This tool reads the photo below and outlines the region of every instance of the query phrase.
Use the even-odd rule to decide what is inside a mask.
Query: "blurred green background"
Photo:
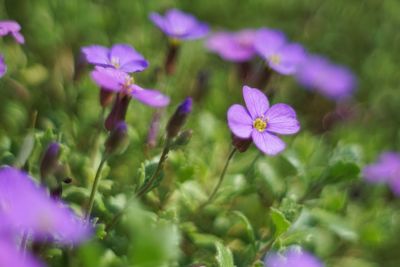
[[[36,144],[26,166],[33,176],[38,175],[38,164],[43,148],[50,140],[59,139],[64,145],[63,160],[69,164],[75,184],[65,189],[64,196],[78,211],[87,196],[101,153],[106,134],[98,135],[97,126],[101,117],[101,109],[98,103],[98,90],[86,71],[79,82],[73,82],[74,66],[82,46],[94,44],[109,46],[116,43],[129,43],[147,58],[151,67],[142,73],[135,74],[135,80],[143,87],[156,88],[171,96],[171,103],[161,124],[162,128],[177,104],[192,93],[196,87],[198,72],[203,71],[209,75],[208,92],[203,101],[196,103],[187,127],[195,132],[187,148],[172,152],[166,166],[164,182],[159,190],[144,200],[142,205],[134,204],[122,222],[106,236],[99,230],[99,238],[82,247],[72,263],[58,252],[50,251],[45,257],[52,266],[65,266],[66,262],[80,266],[187,266],[195,264],[210,266],[230,266],[220,260],[232,251],[236,266],[256,266],[264,244],[276,249],[297,243],[321,257],[328,266],[363,267],[378,266],[399,267],[400,204],[384,185],[375,187],[363,183],[359,169],[374,160],[382,150],[400,150],[399,114],[400,91],[400,1],[396,0],[204,0],[200,1],[126,0],[0,0],[0,19],[13,19],[21,24],[26,44],[20,47],[9,38],[0,39],[0,48],[8,66],[8,72],[0,81],[0,164],[11,164],[17,159],[37,113],[34,133]],[[162,12],[173,7],[192,13],[216,30],[268,27],[280,29],[292,40],[302,43],[310,52],[325,55],[335,62],[350,67],[358,78],[358,88],[351,104],[352,117],[321,133],[324,114],[334,108],[334,104],[302,89],[291,77],[275,77],[272,83],[277,92],[273,102],[284,102],[294,106],[302,123],[302,131],[295,137],[285,138],[289,147],[281,156],[274,158],[259,156],[255,147],[235,157],[217,203],[206,209],[203,217],[194,215],[195,208],[210,192],[230,148],[230,135],[226,123],[226,111],[231,104],[241,102],[241,84],[238,80],[235,66],[207,52],[201,40],[183,44],[175,75],[156,81],[157,70],[162,66],[167,48],[167,40],[148,18],[150,11]],[[153,109],[132,100],[127,117],[131,142],[127,152],[109,160],[94,211],[100,222],[106,222],[121,208],[132,193],[149,162],[158,159],[162,142],[161,133],[158,147],[148,153],[144,149]],[[216,252],[215,243],[224,245]]]

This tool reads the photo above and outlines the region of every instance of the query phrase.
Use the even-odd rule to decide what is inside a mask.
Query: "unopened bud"
[[[120,121],[124,121],[129,103],[131,98],[128,96],[123,96],[117,95],[114,104],[110,113],[107,117],[105,123],[105,128],[109,131],[113,130]]]
[[[106,106],[110,105],[113,99],[113,92],[102,88],[101,87],[99,96],[100,100],[100,103],[102,107],[106,107]]]
[[[53,142],[48,145],[48,146],[42,158],[40,169],[41,178],[43,183],[46,177],[54,172],[58,165],[58,161],[60,154],[61,150],[60,145],[58,142]]]
[[[192,98],[188,97],[178,106],[175,112],[170,119],[167,125],[167,137],[170,138],[174,138],[178,134],[182,127],[185,123],[189,114],[192,110]]]
[[[128,133],[128,128],[126,123],[124,122],[119,122],[116,126],[111,132],[105,144],[106,152],[108,154],[120,154],[124,152],[127,147],[129,142]]]
[[[189,129],[190,130],[186,130],[180,133],[179,134],[175,139],[173,143],[171,145],[171,149],[177,149],[183,147],[187,145],[191,139],[193,134],[193,131]]]
[[[232,134],[232,145],[240,152],[244,152],[248,149],[252,142],[252,140],[251,138],[247,139],[243,139],[236,136]]]

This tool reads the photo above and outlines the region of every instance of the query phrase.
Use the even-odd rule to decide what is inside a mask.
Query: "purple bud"
[[[178,106],[175,112],[170,119],[167,125],[167,136],[168,138],[172,138],[176,136],[179,132],[183,125],[184,125],[189,114],[192,110],[192,98],[188,97]]]
[[[107,154],[120,154],[124,152],[127,147],[129,142],[128,135],[128,127],[126,123],[122,121],[120,122],[119,122],[111,132],[105,144]]]
[[[41,178],[43,182],[46,177],[54,172],[58,164],[58,160],[60,155],[61,150],[60,145],[58,142],[53,142],[48,145],[48,146],[42,158],[40,169]]]

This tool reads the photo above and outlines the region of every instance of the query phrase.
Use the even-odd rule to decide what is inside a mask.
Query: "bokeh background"
[[[223,243],[233,254],[236,266],[251,266],[264,256],[253,248],[264,242],[275,250],[295,243],[313,252],[330,266],[353,267],[400,266],[400,225],[399,202],[386,187],[364,184],[360,170],[364,165],[373,161],[384,150],[400,150],[399,112],[400,104],[400,0],[285,0],[205,0],[199,1],[135,0],[0,0],[0,19],[12,19],[20,23],[27,43],[21,47],[8,38],[0,40],[0,48],[8,65],[8,74],[0,80],[0,164],[11,164],[22,157],[27,144],[33,143],[33,152],[24,167],[34,175],[38,173],[41,152],[50,140],[59,140],[63,145],[63,159],[69,166],[74,183],[64,190],[64,198],[78,210],[87,197],[94,172],[100,158],[105,134],[98,136],[101,109],[98,103],[98,90],[86,71],[78,83],[73,81],[75,67],[81,46],[96,44],[108,46],[117,43],[129,43],[147,58],[151,66],[145,72],[135,74],[135,80],[144,87],[158,89],[171,96],[171,103],[161,123],[162,129],[175,106],[198,87],[200,73],[206,94],[196,105],[186,127],[195,133],[186,149],[172,152],[166,166],[165,180],[160,189],[139,204],[134,203],[128,215],[109,235],[100,229],[97,238],[80,248],[72,262],[57,248],[43,256],[51,266],[104,266],[190,266],[195,263],[210,266],[224,266],[215,254],[215,242]],[[344,115],[337,123],[326,126],[326,116],[336,105],[302,88],[291,77],[275,77],[270,85],[277,91],[272,102],[284,102],[294,106],[302,123],[302,131],[295,137],[285,138],[289,148],[281,155],[274,158],[263,156],[254,148],[235,157],[217,203],[208,208],[204,217],[192,213],[210,191],[230,149],[230,135],[226,122],[226,110],[234,103],[241,103],[241,85],[234,65],[206,51],[202,40],[183,44],[175,75],[167,78],[156,79],[167,50],[167,40],[148,18],[150,11],[162,12],[173,7],[192,13],[210,25],[213,30],[239,30],[245,28],[271,27],[283,30],[291,40],[302,43],[309,51],[327,56],[335,62],[348,66],[358,78],[357,90]],[[130,144],[126,152],[109,160],[94,213],[103,222],[109,220],[128,200],[143,175],[147,163],[158,159],[162,142],[161,132],[158,147],[150,151],[145,150],[148,127],[154,110],[134,101],[129,108],[127,118],[129,124]],[[28,138],[34,132],[34,142]]]

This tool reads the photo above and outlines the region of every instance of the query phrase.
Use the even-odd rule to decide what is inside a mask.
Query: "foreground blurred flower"
[[[43,267],[43,265],[38,262],[29,255],[26,255],[20,252],[15,245],[11,242],[7,242],[4,240],[0,240],[0,266],[5,267]]]
[[[82,53],[85,55],[87,62],[97,66],[113,68],[129,73],[142,71],[148,67],[148,63],[141,54],[137,52],[134,48],[126,44],[117,44],[109,48],[103,46],[97,45],[88,46],[81,49]]]
[[[265,261],[265,267],[323,267],[323,264],[314,256],[308,252],[299,250],[295,248],[291,248],[285,251],[283,255],[276,253],[270,253],[266,256]]]
[[[261,29],[256,33],[255,44],[255,48],[259,55],[266,60],[270,68],[283,75],[289,75],[294,74],[297,70],[300,64],[304,61],[306,57],[306,53],[304,49],[301,45],[293,43],[288,43],[284,34],[277,30],[265,29]]]
[[[18,43],[22,44],[26,41],[21,33],[20,34],[21,26],[17,23],[18,22],[5,20],[6,21],[0,21],[0,36],[5,36],[9,34],[11,34]]]
[[[0,78],[6,73],[7,69],[7,67],[4,61],[4,57],[0,54]]]
[[[297,73],[296,77],[299,83],[308,88],[313,89],[325,96],[331,99],[336,100],[347,98],[353,93],[356,85],[356,79],[350,70],[342,66],[335,65],[323,57],[314,55],[308,57],[301,66],[301,67]]]
[[[228,61],[239,62],[243,62],[250,61],[254,57],[256,52],[254,46],[254,42],[256,35],[256,31],[254,30],[247,29],[237,32],[220,32],[216,33],[209,37],[206,44],[208,49],[218,54],[222,58]]]
[[[373,183],[384,183],[388,184],[395,195],[400,197],[400,154],[393,152],[386,152],[381,154],[377,162],[373,164],[366,166],[363,171],[363,175],[366,181]]]
[[[115,69],[99,67],[96,68],[91,74],[92,79],[102,88],[129,96],[136,99],[145,104],[150,106],[157,107],[161,107],[165,106],[169,104],[169,97],[166,96],[155,90],[144,89],[136,85],[132,77],[124,72]]]
[[[58,242],[68,244],[80,242],[89,237],[90,230],[84,222],[60,202],[50,198],[43,188],[36,186],[28,175],[23,172],[11,167],[2,167],[0,170],[0,216],[2,219],[3,226],[16,234],[29,233],[34,239],[45,240],[49,238],[55,239]]]
[[[204,23],[200,22],[193,16],[176,9],[171,9],[166,12],[164,17],[157,13],[151,13],[149,17],[152,22],[169,37],[180,40],[189,40],[198,39],[204,37],[208,33],[209,29],[208,25]]]
[[[300,125],[297,119],[295,111],[288,105],[280,103],[270,107],[268,99],[262,92],[257,89],[244,86],[243,89],[243,95],[247,109],[241,105],[237,104],[231,106],[228,111],[228,124],[230,129],[234,135],[242,139],[252,139],[257,147],[264,153],[270,155],[276,155],[285,149],[285,143],[278,137],[274,134],[288,135],[297,133],[300,129]]]

